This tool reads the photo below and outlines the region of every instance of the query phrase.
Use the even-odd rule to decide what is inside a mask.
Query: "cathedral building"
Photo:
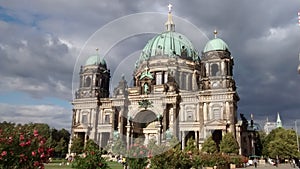
[[[165,24],[165,31],[151,38],[143,49],[135,65],[135,69],[133,73],[133,86],[128,86],[124,76],[113,90],[113,96],[109,97],[110,70],[105,60],[99,55],[90,56],[82,66],[79,74],[80,78],[80,83],[73,102],[72,138],[78,137],[85,141],[92,138],[100,147],[104,147],[118,137],[124,140],[128,148],[136,138],[143,140],[144,144],[148,144],[149,140],[154,139],[158,143],[167,142],[170,138],[175,137],[181,141],[183,150],[188,139],[192,137],[200,148],[206,138],[210,136],[218,143],[221,139],[225,132],[232,132],[236,137],[237,111],[237,104],[239,100],[233,75],[233,69],[234,61],[227,44],[221,39],[217,37],[217,32],[215,31],[215,37],[207,42],[200,55],[195,47],[187,37],[175,31],[175,25],[172,18],[172,13],[169,8],[167,20]]]

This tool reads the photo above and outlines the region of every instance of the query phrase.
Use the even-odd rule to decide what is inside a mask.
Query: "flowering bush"
[[[54,149],[46,147],[45,142],[46,144],[46,138],[40,135],[39,134],[38,130],[34,129],[29,125],[20,126],[22,125],[15,126],[13,125],[9,125],[4,127],[0,128],[0,168],[13,169],[17,168],[20,169],[35,169],[39,168],[44,169],[44,163],[48,162],[48,160],[52,153]]]
[[[147,148],[142,144],[138,142],[132,145],[131,145],[128,151],[127,158],[126,160],[130,168],[131,169],[141,169],[146,167],[148,163],[148,159],[147,158],[149,154],[147,153],[149,152]]]
[[[88,140],[83,154],[76,156],[74,161],[72,165],[72,168],[83,169],[108,169],[109,167],[107,163],[105,158],[102,157],[102,153],[103,154],[101,150],[99,150],[99,146],[92,140]]]

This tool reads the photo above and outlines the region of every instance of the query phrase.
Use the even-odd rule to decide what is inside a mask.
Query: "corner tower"
[[[227,44],[221,39],[217,37],[217,31],[214,31],[215,38],[207,42],[202,54],[201,63],[200,96],[200,106],[202,107],[204,124],[204,132],[205,138],[211,134],[216,142],[217,143],[222,139],[222,135],[226,132],[231,132],[235,134],[235,125],[237,121],[237,102],[240,100],[236,91],[236,87],[235,82],[233,78],[233,68],[234,62],[230,52]]]
[[[97,54],[89,57],[81,68],[79,73],[80,79],[79,83],[79,87],[75,94],[75,97],[72,103],[73,107],[72,128],[71,127],[72,133],[71,138],[80,138],[85,143],[88,139],[92,139],[101,146],[101,139],[98,131],[99,129],[99,125],[105,123],[109,124],[110,118],[104,115],[102,111],[102,107],[107,102],[105,98],[109,98],[109,91],[110,71],[107,67],[105,60]],[[69,149],[72,143],[72,142],[70,142]]]

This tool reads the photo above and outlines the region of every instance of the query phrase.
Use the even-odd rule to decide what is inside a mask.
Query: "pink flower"
[[[133,155],[134,157],[137,156],[137,153],[134,153]]]
[[[19,145],[22,147],[23,147],[27,144],[25,142],[21,142]]]
[[[35,167],[39,166],[39,162],[37,161],[35,161],[34,164],[34,166],[37,166]]]
[[[34,131],[34,135],[36,138],[39,134],[38,135],[38,130],[35,129]]]
[[[45,158],[46,157],[44,153],[42,153],[40,157],[43,158]]]
[[[43,146],[46,142],[47,141],[43,138],[40,142],[40,146]]]
[[[44,150],[41,146],[39,149],[38,147],[38,153],[40,153],[40,154],[44,152]]]
[[[32,151],[31,155],[32,153],[32,156],[36,156],[36,152]]]
[[[1,156],[6,156],[7,155],[7,151],[3,151],[1,154]]]
[[[31,143],[31,141],[29,139],[26,143],[26,145],[30,145]]]
[[[144,152],[142,151],[140,151],[140,155],[144,154]]]
[[[9,144],[12,143],[13,139],[12,136],[10,136],[8,142]]]
[[[23,141],[24,139],[24,135],[20,135],[20,141]]]

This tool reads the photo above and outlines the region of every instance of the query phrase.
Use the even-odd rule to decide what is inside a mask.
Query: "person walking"
[[[254,163],[254,167],[257,168],[257,160],[258,159],[254,158],[253,163]]]

